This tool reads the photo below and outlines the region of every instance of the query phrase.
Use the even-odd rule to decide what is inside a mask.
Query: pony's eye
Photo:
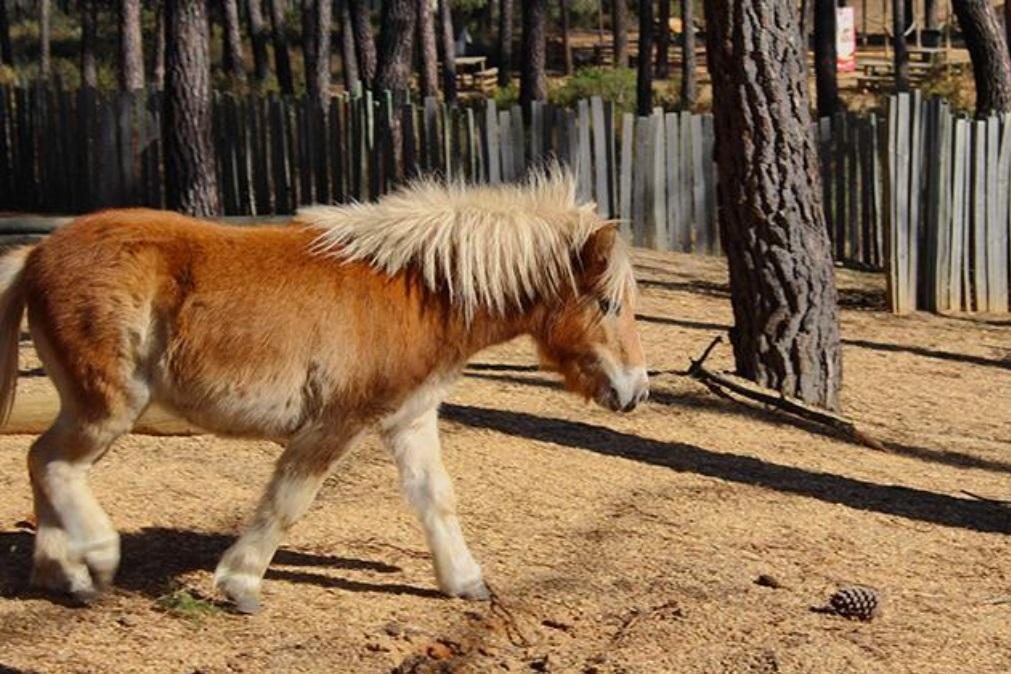
[[[620,312],[620,305],[612,302],[609,298],[600,298],[598,301],[600,310],[604,315],[616,314]]]

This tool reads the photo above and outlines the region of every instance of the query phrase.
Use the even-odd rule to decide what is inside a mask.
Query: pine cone
[[[833,612],[839,616],[868,621],[879,615],[882,603],[878,593],[872,588],[861,586],[847,586],[840,589],[829,598],[829,605]]]

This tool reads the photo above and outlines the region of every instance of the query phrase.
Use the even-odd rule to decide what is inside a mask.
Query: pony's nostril
[[[642,403],[648,400],[650,394],[649,389],[645,389],[638,395],[638,403]]]

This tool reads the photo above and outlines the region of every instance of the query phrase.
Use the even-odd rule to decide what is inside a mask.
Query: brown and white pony
[[[631,410],[648,395],[648,381],[634,319],[636,292],[629,256],[613,225],[597,217],[591,205],[577,203],[570,177],[541,175],[520,186],[472,187],[419,183],[372,204],[305,209],[290,226],[247,229],[222,226],[153,210],[114,210],[78,218],[35,247],[14,252],[0,262],[0,396],[4,419],[10,411],[16,386],[19,326],[26,307],[34,347],[61,396],[59,418],[31,447],[28,461],[37,519],[32,583],[87,599],[112,582],[121,555],[118,535],[86,483],[88,470],[155,400],[196,424],[219,434],[274,439],[286,445],[250,525],[216,567],[215,584],[245,612],[258,609],[261,580],[285,532],[303,515],[331,467],[369,427],[377,427],[398,465],[403,489],[427,536],[440,589],[449,595],[479,599],[488,596],[480,568],[465,544],[455,512],[453,489],[440,457],[436,410],[469,358],[484,348],[527,333],[537,342],[543,366],[561,372],[568,388],[612,410]]]

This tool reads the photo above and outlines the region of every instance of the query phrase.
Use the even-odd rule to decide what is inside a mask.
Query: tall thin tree
[[[572,52],[569,39],[569,0],[559,0],[560,23],[563,57],[563,70],[564,74],[569,75],[573,72],[573,67]]]
[[[211,80],[208,18],[206,12],[206,0],[174,0],[165,3],[166,21],[166,83],[163,124],[167,200],[170,208],[196,216],[213,216],[220,212],[215,167],[215,150],[212,140]]]
[[[892,4],[893,14],[893,52],[895,88],[897,92],[903,92],[909,90],[909,59],[905,32],[906,28],[906,19],[905,12],[906,4],[905,0],[893,0]]]
[[[155,45],[155,50],[152,77],[152,85],[156,91],[164,91],[165,75],[166,49],[166,1],[157,2],[156,8]]]
[[[681,106],[683,110],[689,110],[694,107],[697,95],[697,80],[695,46],[694,0],[681,0],[682,18],[682,54]]]
[[[976,117],[985,117],[991,114],[1011,112],[1011,60],[999,17],[990,0],[952,0],[952,7],[957,18],[972,64],[976,89]]]
[[[814,0],[814,45],[817,100],[817,111],[820,118],[833,116],[839,107],[839,99],[837,77],[836,23],[836,0]]]
[[[6,0],[0,0],[0,65],[13,65],[13,53],[10,35],[10,23],[6,4]]]
[[[267,44],[270,38],[270,32],[263,14],[263,0],[247,0],[247,16],[252,46],[254,65],[254,76],[256,80],[261,82],[267,78],[270,68],[268,60],[268,53]]]
[[[375,42],[372,31],[368,0],[348,0],[353,23],[357,58],[360,76],[366,87],[372,87],[377,75],[378,61]]]
[[[670,75],[670,16],[671,4],[670,0],[659,0],[658,4],[656,46],[656,56],[655,75],[658,80],[667,79]]]
[[[238,0],[222,0],[222,8],[224,27],[223,64],[225,72],[236,81],[245,81],[245,69],[243,64],[241,35],[238,6]]]
[[[444,97],[447,102],[455,102],[457,97],[455,54],[455,44],[451,4],[451,0],[439,0],[439,8],[441,31],[440,29],[443,57],[443,81]]]
[[[310,18],[307,34],[303,36],[312,50],[311,59],[307,61],[306,80],[308,95],[324,115],[328,111],[331,82],[331,44],[333,0],[304,0],[303,12]]]
[[[627,67],[628,63],[628,9],[627,4],[628,0],[612,0],[612,17],[611,22],[613,39],[614,65],[617,67]]]
[[[637,60],[637,113],[641,116],[647,116],[651,114],[652,108],[652,83],[653,77],[652,58],[653,52],[652,48],[653,18],[652,8],[653,0],[639,0],[638,4],[639,22],[639,48]]]
[[[438,62],[435,29],[435,17],[431,0],[417,0],[417,23],[419,53],[420,85],[421,95],[425,97],[438,95]]]
[[[507,87],[511,80],[513,32],[513,0],[500,0],[499,5],[498,48],[498,87]]]
[[[294,85],[287,37],[285,17],[285,0],[267,0],[270,12],[272,42],[274,47],[275,70],[281,92],[286,95],[294,95]]]
[[[350,92],[360,79],[358,63],[355,47],[354,31],[349,4],[348,0],[338,0],[340,16],[340,31],[342,62],[342,72],[344,80],[345,89]]]
[[[547,99],[546,60],[546,26],[547,0],[525,0],[522,4],[522,57],[520,99],[521,104],[525,109],[535,100],[541,101]]]
[[[842,370],[834,267],[822,208],[818,155],[810,129],[807,86],[802,67],[804,53],[797,38],[797,7],[793,0],[706,0],[707,50],[713,85],[721,231],[729,267],[732,304],[735,322],[731,335],[738,374],[809,403],[838,409]]]
[[[416,0],[384,0],[382,6],[379,57],[375,83],[376,88],[390,90],[393,94],[397,103],[402,102],[410,83],[412,59],[417,16]],[[403,134],[399,115],[392,115],[389,121],[390,131],[390,139],[394,170],[394,180],[398,181],[403,179]]]
[[[98,84],[96,58],[95,54],[97,25],[97,0],[80,0],[80,7],[82,33],[81,44],[81,75],[82,85],[87,88],[95,88]]]
[[[120,87],[126,91],[135,91],[143,89],[145,85],[142,32],[141,31],[141,5],[140,0],[119,0],[119,9]]]
[[[50,79],[51,69],[51,7],[50,0],[39,0],[38,8],[39,12],[40,52],[40,75],[41,79],[46,80]]]

